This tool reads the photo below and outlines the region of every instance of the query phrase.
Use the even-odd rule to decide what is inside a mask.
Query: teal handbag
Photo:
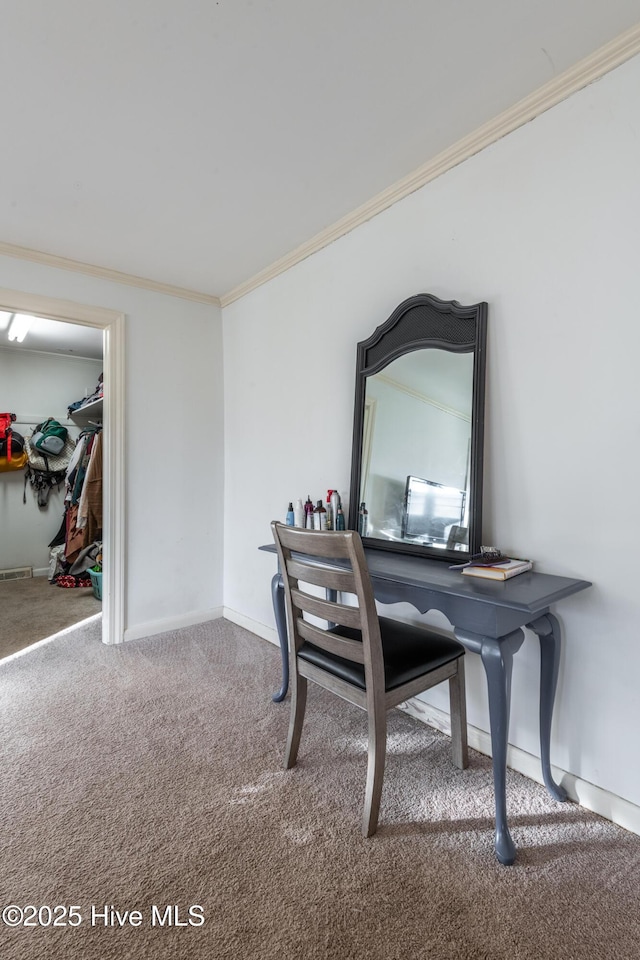
[[[64,448],[68,433],[67,429],[60,424],[57,420],[50,418],[37,426],[34,434],[31,439],[31,445],[39,452],[55,456],[59,455]]]

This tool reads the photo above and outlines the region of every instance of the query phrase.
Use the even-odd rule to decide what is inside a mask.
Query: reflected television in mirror
[[[357,514],[361,502],[366,502],[369,523],[364,546],[453,560],[478,550],[481,540],[486,302],[463,307],[456,301],[444,301],[426,293],[404,300],[370,338],[358,343],[349,526],[358,529]]]
[[[408,475],[406,482],[401,534],[403,540],[439,547],[450,546],[455,549],[461,549],[464,542],[464,533],[461,540],[461,530],[466,532],[465,515],[466,492],[440,483]]]

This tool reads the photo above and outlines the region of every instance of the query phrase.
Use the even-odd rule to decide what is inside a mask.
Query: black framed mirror
[[[466,306],[421,293],[402,302],[372,336],[357,345],[356,384],[349,517],[349,529],[360,530],[365,546],[451,561],[463,560],[479,551],[482,533],[482,505],[485,369],[487,303]]]

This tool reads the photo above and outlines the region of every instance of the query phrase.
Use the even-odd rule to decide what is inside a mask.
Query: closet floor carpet
[[[0,609],[2,613],[0,620],[0,660],[101,611],[102,604],[94,595],[91,587],[66,589],[51,584],[46,577],[36,577],[28,579],[0,582]]]

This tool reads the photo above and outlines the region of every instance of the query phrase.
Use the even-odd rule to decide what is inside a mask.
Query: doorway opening
[[[124,482],[124,314],[107,309],[0,288],[0,311],[30,315],[37,318],[45,318],[101,331],[104,379],[103,416],[103,545],[101,594],[102,598],[102,639],[104,643],[122,643],[124,632],[124,615],[125,551],[124,528],[125,521]]]

